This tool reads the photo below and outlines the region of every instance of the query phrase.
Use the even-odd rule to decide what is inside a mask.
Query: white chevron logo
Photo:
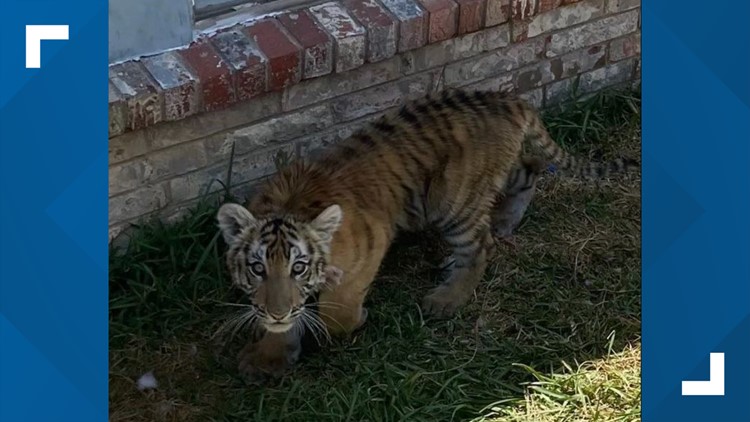
[[[26,25],[26,68],[41,68],[41,40],[69,40],[69,25]]]
[[[710,369],[709,380],[705,381],[682,381],[682,396],[724,396],[725,382],[725,358],[724,353],[710,353]]]

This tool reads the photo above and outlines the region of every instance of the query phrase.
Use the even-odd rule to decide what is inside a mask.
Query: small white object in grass
[[[153,371],[149,371],[140,377],[137,382],[137,387],[139,391],[143,391],[149,389],[155,389],[158,387],[158,383],[154,375],[153,376]]]

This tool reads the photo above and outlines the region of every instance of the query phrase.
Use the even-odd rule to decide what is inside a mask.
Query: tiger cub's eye
[[[294,263],[292,267],[292,275],[296,277],[301,275],[305,273],[309,267],[308,263],[299,261],[295,263]]]

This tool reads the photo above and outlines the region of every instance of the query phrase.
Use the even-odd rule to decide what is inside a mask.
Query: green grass
[[[365,328],[350,340],[338,340],[321,351],[304,357],[292,374],[269,386],[247,386],[236,376],[234,356],[241,340],[223,346],[210,338],[232,309],[228,304],[238,299],[223,268],[222,245],[213,222],[217,204],[208,202],[174,225],[147,224],[136,231],[127,250],[110,258],[110,420],[115,421],[446,421],[450,420],[525,421],[632,421],[640,419],[640,180],[611,181],[599,187],[574,180],[545,177],[516,237],[516,247],[502,244],[473,300],[454,319],[439,322],[423,320],[417,306],[422,296],[437,280],[436,264],[442,259],[441,250],[429,235],[401,238],[388,256],[367,303],[371,315]],[[591,157],[640,156],[640,101],[638,93],[606,92],[546,114],[551,133],[566,148]],[[133,384],[141,374],[153,370],[160,384],[158,390],[140,393]]]

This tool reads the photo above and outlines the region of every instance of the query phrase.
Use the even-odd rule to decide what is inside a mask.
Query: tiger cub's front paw
[[[270,379],[277,379],[285,375],[299,358],[301,347],[299,340],[290,333],[277,334],[273,333],[268,333],[258,342],[249,342],[238,355],[238,370],[243,379],[249,383],[261,383],[266,382]]]

